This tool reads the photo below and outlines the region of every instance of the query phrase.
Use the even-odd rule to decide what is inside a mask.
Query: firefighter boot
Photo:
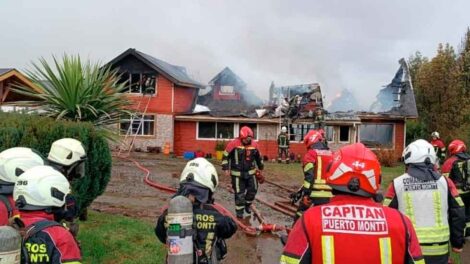
[[[251,215],[252,211],[251,208],[251,204],[246,204],[245,207],[245,212],[250,215]]]

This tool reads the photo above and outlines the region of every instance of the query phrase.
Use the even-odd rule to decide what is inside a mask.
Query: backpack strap
[[[64,226],[59,223],[55,221],[48,220],[44,220],[35,223],[31,225],[25,230],[25,234],[23,238],[23,241],[25,241],[39,232],[49,227],[56,226],[60,226],[64,228],[66,228]]]
[[[9,200],[7,197],[1,194],[0,195],[0,201],[6,206],[8,214],[8,218],[12,217],[13,211],[13,209]]]

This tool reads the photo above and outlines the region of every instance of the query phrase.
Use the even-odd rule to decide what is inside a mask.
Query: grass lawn
[[[89,211],[88,221],[80,223],[80,230],[78,238],[81,243],[83,258],[83,263],[112,263],[116,264],[133,263],[138,264],[163,263],[166,252],[164,245],[159,242],[154,234],[153,225],[147,222],[127,217],[96,212],[94,211]]]

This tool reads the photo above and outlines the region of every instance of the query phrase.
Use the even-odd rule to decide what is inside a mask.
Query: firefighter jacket
[[[466,153],[459,153],[452,156],[444,162],[441,170],[444,176],[449,177],[454,183],[460,193],[466,193],[470,192],[470,155]]]
[[[412,163],[406,173],[394,179],[385,196],[384,205],[394,208],[399,210],[410,218],[415,229],[421,245],[424,256],[431,256],[444,255],[448,254],[448,245],[449,239],[453,248],[462,248],[464,241],[465,214],[463,202],[451,180],[442,176],[431,168],[427,172],[424,164],[415,168]]]
[[[303,185],[304,194],[308,194],[314,198],[332,198],[331,188],[326,184],[325,177],[328,166],[332,160],[332,153],[323,143],[319,142],[314,144],[314,149],[309,149],[305,155],[303,159],[304,182]]]
[[[287,133],[280,133],[277,140],[278,146],[280,148],[289,148],[289,143],[290,145],[289,139]]]
[[[249,145],[243,145],[240,139],[237,138],[230,142],[227,146],[223,154],[222,165],[222,170],[230,170],[232,176],[241,176],[246,177],[250,176],[255,175],[257,166],[259,170],[263,170],[264,166],[262,158],[257,146],[256,142],[253,142]]]
[[[195,248],[196,248],[195,253],[199,251],[201,255],[195,257],[195,263],[212,263],[211,259],[213,255],[213,248],[220,246],[220,242],[226,243],[220,240],[229,239],[237,230],[237,225],[230,217],[222,215],[210,204],[193,205],[193,227],[196,231],[196,234],[193,239]],[[155,229],[155,234],[162,243],[166,243],[168,225],[166,222],[167,209],[158,219]]]
[[[376,203],[370,198],[351,195],[337,195],[331,199],[330,203],[309,208],[295,225],[289,235],[288,240],[280,260],[281,264],[314,263],[340,264],[359,263],[389,263],[393,264],[404,263],[424,263],[419,244],[413,227],[409,219],[398,211]]]
[[[57,223],[56,225],[44,228],[28,238],[24,237],[23,251],[26,251],[29,259],[29,263],[34,264],[57,264],[61,263],[76,264],[81,264],[81,255],[79,247],[75,239],[69,231],[64,227]],[[24,223],[26,233],[37,224],[44,221],[53,221],[55,217],[51,214],[48,214],[42,211],[20,211],[20,220]]]
[[[18,215],[18,211],[16,208],[12,195],[8,195],[0,194],[0,226],[7,225],[9,224],[9,220],[10,218]]]
[[[446,147],[444,143],[441,139],[437,139],[435,140],[431,140],[430,144],[434,147],[435,151],[435,152],[441,163],[445,160],[446,156]]]

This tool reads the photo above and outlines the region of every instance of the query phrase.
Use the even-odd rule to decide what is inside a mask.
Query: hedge
[[[45,157],[47,157],[50,147],[54,141],[65,137],[74,138],[82,142],[87,153],[86,170],[86,174],[83,178],[72,181],[72,191],[76,196],[82,211],[91,204],[93,200],[103,193],[110,179],[111,173],[112,159],[107,139],[103,133],[93,127],[90,123],[86,123],[65,121],[59,121],[46,117],[39,116],[34,114],[4,113],[0,112],[0,151],[13,147],[27,147],[35,149]]]

